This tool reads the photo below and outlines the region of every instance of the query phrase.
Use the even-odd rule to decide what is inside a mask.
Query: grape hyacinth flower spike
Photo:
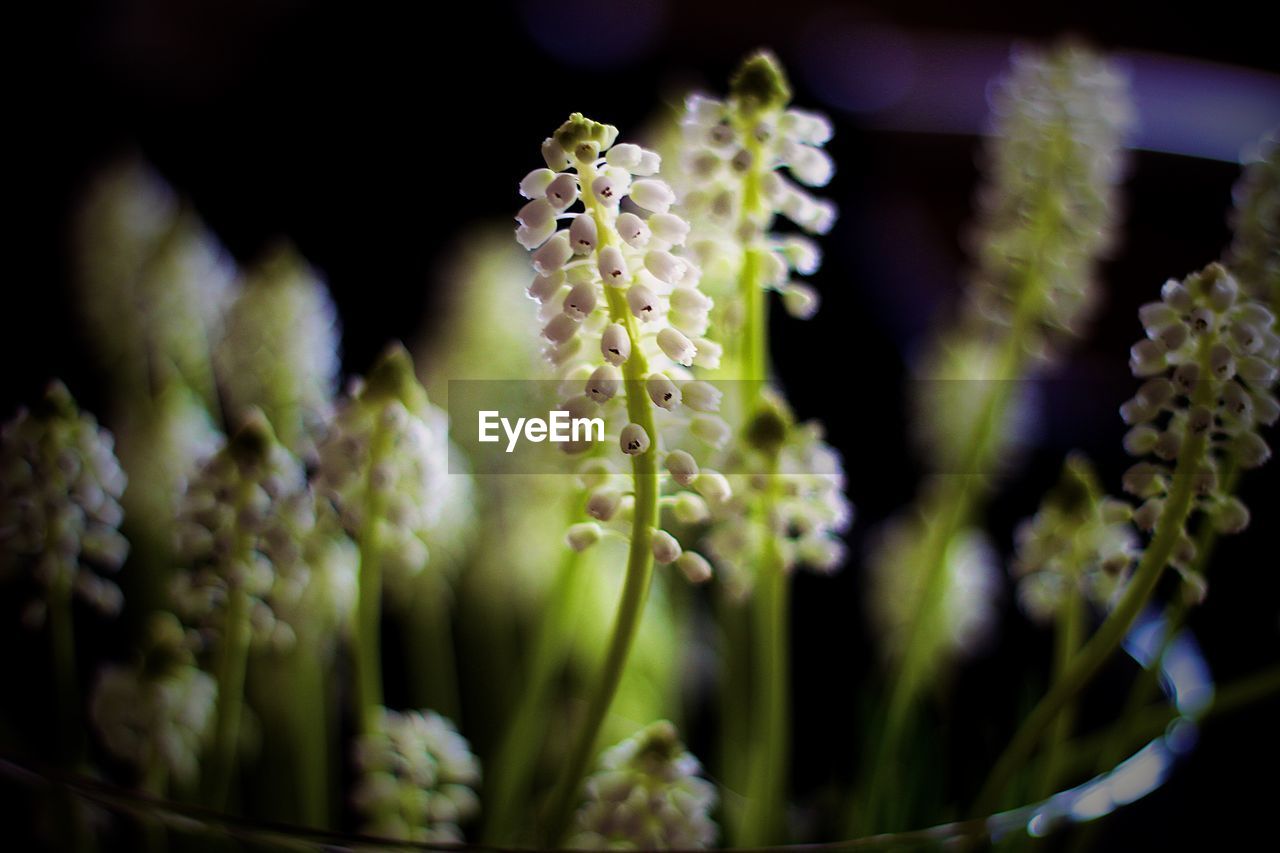
[[[575,416],[618,413],[617,450],[631,461],[630,475],[597,483],[587,505],[597,520],[573,525],[566,540],[571,548],[589,548],[607,529],[629,539],[629,556],[623,594],[601,676],[552,802],[547,843],[556,843],[565,831],[601,725],[615,694],[640,621],[655,561],[675,564],[692,580],[706,579],[708,564],[659,527],[658,511],[664,478],[673,491],[703,486],[720,500],[728,497],[722,476],[693,462],[694,442],[714,443],[728,432],[716,414],[691,411],[682,392],[694,381],[688,369],[695,365],[712,368],[719,364],[720,347],[707,338],[711,301],[698,290],[700,271],[681,251],[689,225],[670,211],[676,195],[659,175],[659,155],[633,144],[616,144],[617,129],[574,114],[541,147],[546,167],[534,170],[520,184],[520,193],[529,199],[517,216],[516,239],[529,251],[536,276],[528,291],[540,304],[547,358],[581,389],[564,404]],[[611,492],[627,492],[627,512],[619,513]],[[667,445],[688,438],[688,447]],[[668,462],[665,476],[658,466]]]

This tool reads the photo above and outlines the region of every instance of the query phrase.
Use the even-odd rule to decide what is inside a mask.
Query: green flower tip
[[[265,461],[276,441],[276,437],[265,415],[258,408],[251,408],[243,416],[229,443],[229,450],[233,458],[242,466],[253,466]]]
[[[651,760],[661,764],[676,760],[685,750],[679,738],[678,732],[674,724],[666,720],[660,720],[651,724],[642,732],[640,744],[635,754],[635,761]]]
[[[789,433],[794,424],[794,417],[789,408],[781,397],[773,393],[766,392],[744,429],[744,436],[749,446],[769,454],[775,454],[785,443]]]
[[[555,142],[567,153],[581,161],[587,162],[594,161],[600,151],[610,148],[619,133],[616,127],[586,118],[583,114],[574,112],[569,118],[553,135]]]
[[[268,284],[287,281],[292,277],[308,270],[308,264],[294,244],[289,240],[282,238],[271,243],[262,254],[254,267],[254,281]]]
[[[1097,501],[1101,491],[1098,478],[1092,464],[1083,454],[1077,452],[1069,455],[1064,465],[1060,480],[1046,498],[1046,503],[1054,506],[1067,515],[1085,515]]]
[[[69,390],[61,380],[56,379],[50,382],[40,403],[36,408],[35,415],[51,418],[60,418],[73,419],[78,416],[78,408]]]
[[[417,378],[411,355],[400,341],[393,341],[385,350],[368,375],[363,396],[373,400],[398,400],[411,412],[418,413],[428,405],[426,393]]]
[[[779,62],[773,54],[766,50],[760,50],[748,57],[730,79],[730,94],[744,112],[751,113],[782,108],[790,101],[792,94],[789,84]]]

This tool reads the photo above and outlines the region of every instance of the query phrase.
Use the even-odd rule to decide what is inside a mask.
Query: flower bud
[[[639,455],[645,453],[650,448],[650,439],[643,427],[634,423],[628,423],[623,429],[620,435],[620,446],[623,452],[628,455]]]
[[[646,379],[646,390],[654,404],[666,410],[673,410],[681,403],[681,393],[679,389],[664,373],[653,373]]]
[[[563,312],[579,320],[583,319],[593,312],[597,303],[595,284],[583,282],[574,286],[566,296],[563,306]]]
[[[545,197],[547,188],[555,178],[557,173],[550,168],[540,168],[532,171],[519,183],[519,191],[522,196],[528,199],[541,199]]]
[[[622,286],[626,283],[628,276],[626,263],[621,251],[616,246],[608,246],[600,251],[599,256],[598,266],[601,277],[607,285]]]
[[[634,248],[642,248],[648,244],[651,234],[650,226],[645,221],[635,214],[630,212],[624,212],[617,217],[615,227],[619,235],[626,243]]]
[[[639,146],[629,143],[623,143],[614,146],[607,152],[605,158],[607,163],[612,166],[630,171],[639,165],[644,150]]]
[[[1213,527],[1219,532],[1225,534],[1235,534],[1241,532],[1248,526],[1250,519],[1250,514],[1246,506],[1237,498],[1233,496],[1221,502],[1215,509],[1212,515]]]
[[[566,544],[575,551],[581,552],[598,542],[602,534],[600,526],[593,522],[583,522],[572,525],[566,533]]]
[[[1132,428],[1124,437],[1123,446],[1130,455],[1141,457],[1149,453],[1154,449],[1160,434],[1158,430],[1148,424],[1141,424]]]
[[[614,365],[620,365],[626,362],[630,355],[631,349],[631,341],[624,326],[618,323],[612,323],[604,328],[601,339],[601,352],[607,362]]]
[[[659,316],[659,301],[651,289],[641,284],[634,284],[627,290],[627,302],[634,316],[643,322],[647,322]]]
[[[559,210],[564,210],[576,201],[579,193],[578,182],[576,176],[570,173],[561,173],[548,186],[545,193],[545,197],[552,206]]]
[[[692,419],[690,430],[695,437],[718,449],[725,447],[732,435],[732,431],[726,420],[714,415],[699,414]]]
[[[579,320],[567,314],[561,313],[552,318],[542,330],[542,336],[554,344],[563,344],[575,336],[579,327]]]
[[[656,213],[649,218],[648,225],[655,237],[667,243],[674,245],[684,245],[690,230],[690,225],[683,219],[675,214],[667,213]]]
[[[732,495],[732,490],[726,477],[717,471],[710,469],[702,469],[694,481],[694,488],[713,505],[724,504]]]
[[[676,566],[690,583],[699,584],[704,583],[712,577],[712,567],[705,558],[695,552],[685,550],[676,561]]]
[[[588,499],[586,510],[587,514],[600,521],[609,521],[616,513],[621,502],[621,495],[617,490],[602,488],[592,492]]]
[[[686,366],[691,366],[698,351],[691,341],[682,333],[672,328],[664,328],[657,334],[657,343],[662,352],[677,363]]]
[[[552,139],[548,138],[542,143],[541,152],[547,165],[550,170],[557,171],[561,170],[571,165],[571,161],[561,146]]]
[[[571,246],[575,253],[581,255],[588,254],[596,248],[598,235],[595,217],[588,213],[584,213],[574,218],[569,230]]]
[[[699,475],[699,468],[695,459],[688,453],[682,450],[674,450],[667,454],[664,464],[667,470],[671,475],[675,482],[682,486],[690,486]]]
[[[519,226],[516,230],[515,235],[517,242],[524,248],[530,250],[536,249],[543,245],[556,231],[556,223],[553,218],[536,227],[523,225]]]
[[[527,202],[517,214],[516,221],[521,225],[532,228],[536,228],[555,221],[555,211],[551,204],[544,198],[540,198]]]
[[[586,394],[598,403],[603,403],[613,398],[620,389],[622,381],[621,373],[616,366],[606,363],[596,368],[587,381],[585,389]]]
[[[817,312],[820,302],[820,298],[816,290],[809,285],[798,282],[788,282],[781,289],[784,307],[790,316],[804,320],[811,319]]]
[[[1152,376],[1163,371],[1167,365],[1164,347],[1156,342],[1148,339],[1139,341],[1130,348],[1130,368],[1134,375],[1140,377]]]
[[[634,175],[641,176],[651,176],[657,174],[661,168],[661,157],[657,152],[646,149],[641,152],[640,162],[634,167],[631,170]]]
[[[704,499],[692,492],[682,491],[675,495],[672,505],[672,511],[677,520],[684,524],[699,524],[706,521],[710,518],[710,511]]]
[[[656,528],[653,532],[652,545],[652,552],[655,560],[662,564],[669,564],[677,560],[683,551],[679,543],[670,533]]]
[[[592,194],[603,204],[610,207],[616,206],[627,188],[611,174],[605,173],[595,178],[591,185]]]
[[[549,274],[536,276],[527,291],[530,296],[540,302],[546,302],[558,293],[565,277],[563,271],[557,270]]]
[[[697,412],[714,413],[719,411],[723,394],[719,389],[710,383],[702,380],[692,380],[684,383],[681,387],[683,404]]]
[[[1260,466],[1268,460],[1271,454],[1269,446],[1257,433],[1250,431],[1245,431],[1236,438],[1234,448],[1239,465],[1245,469],[1252,469]]]
[[[559,270],[573,255],[568,233],[560,230],[532,254],[532,261],[536,271],[542,274],[546,274]]]
[[[645,267],[659,279],[665,283],[674,284],[682,279],[685,269],[685,262],[664,250],[651,250],[645,256]]]
[[[667,213],[672,204],[676,201],[675,194],[665,182],[659,179],[641,179],[632,184],[630,196],[633,202],[639,206],[654,213]]]
[[[695,338],[696,353],[694,359],[694,366],[710,370],[719,369],[724,348],[719,344],[704,337]]]

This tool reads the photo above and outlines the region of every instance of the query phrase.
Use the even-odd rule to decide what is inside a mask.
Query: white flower
[[[531,259],[538,276],[528,290],[541,304],[542,335],[550,344],[544,352],[565,379],[563,408],[604,417],[623,455],[637,457],[635,472],[651,464],[642,458],[688,433],[693,420],[680,409],[689,366],[717,362],[721,349],[709,338],[712,301],[698,292],[701,272],[684,247],[690,225],[669,210],[676,201],[673,189],[656,175],[661,162],[656,155],[630,143],[615,145],[617,130],[574,114],[543,147],[547,161],[556,176],[534,173],[521,185],[535,201],[544,199],[568,224],[535,249],[526,238],[529,225],[542,223],[541,207],[520,212],[517,240],[534,250]],[[592,545],[604,531],[595,522],[608,522],[610,531],[633,536],[627,525],[635,516],[635,482],[598,484],[587,502],[588,515],[597,521],[571,527],[567,543],[578,550]],[[666,484],[675,491],[690,485],[699,468],[691,458]],[[717,393],[704,391],[700,399],[709,408]],[[590,446],[580,442],[565,449],[581,453]],[[637,404],[647,408],[646,417],[632,416]],[[720,429],[703,432],[720,442]]]
[[[330,414],[338,373],[338,319],[325,285],[290,246],[281,246],[250,271],[249,279],[227,313],[223,335],[214,352],[224,401],[233,422],[252,406],[262,410],[284,445],[297,454],[309,458]]]
[[[35,411],[22,410],[0,430],[0,577],[19,571],[28,572],[48,594],[73,592],[100,611],[114,616],[124,603],[119,588],[99,572],[114,573],[123,563],[130,546],[118,530],[124,514],[119,503],[127,480],[113,452],[113,439],[91,416],[80,411],[64,385],[54,382]],[[44,601],[34,602],[25,614],[29,623],[43,622]]]
[[[698,760],[685,750],[672,723],[661,720],[602,754],[599,769],[586,781],[586,798],[576,814],[568,847],[586,849],[630,848],[655,850],[670,849],[705,849],[715,844],[718,830],[710,817],[718,802],[715,787],[697,775],[702,771]]]
[[[319,447],[319,467],[316,478],[316,489],[333,503],[344,529],[355,538],[366,534],[366,513],[373,507],[382,509],[372,529],[382,556],[385,580],[408,601],[408,584],[430,563],[433,549],[455,554],[464,550],[473,527],[470,475],[457,469],[462,463],[448,437],[448,414],[429,402],[415,375],[408,352],[397,344],[387,349],[364,383],[341,405],[328,435]]]
[[[397,712],[381,708],[371,732],[359,735],[353,751],[358,777],[351,801],[363,818],[363,832],[402,841],[460,843],[463,839],[461,825],[479,813],[479,800],[475,791],[481,780],[480,764],[452,722],[432,711]]]
[[[89,718],[107,750],[144,773],[159,767],[177,784],[189,785],[197,778],[200,759],[212,737],[218,684],[210,675],[197,668],[177,620],[168,614],[159,614],[153,622],[148,637],[145,659],[128,666],[107,664],[100,671],[89,702]]]

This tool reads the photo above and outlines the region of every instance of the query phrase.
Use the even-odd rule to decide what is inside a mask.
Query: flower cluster
[[[786,573],[802,566],[821,573],[832,573],[844,563],[845,547],[842,537],[853,521],[853,508],[845,493],[845,477],[840,454],[825,442],[822,426],[815,422],[794,425],[779,400],[773,400],[773,405],[763,408],[748,425],[747,439],[759,441],[763,432],[777,430],[781,440],[776,449],[778,461],[774,476],[745,476],[742,483],[735,486],[733,498],[715,511],[716,522],[705,535],[705,546],[733,596],[747,595],[752,587],[752,567],[758,563],[767,538],[772,537]],[[751,504],[761,502],[765,489],[776,490],[770,514],[749,511]],[[744,468],[767,471],[767,463],[757,460],[744,460]]]
[[[660,720],[602,754],[599,770],[586,780],[586,800],[577,811],[569,846],[578,849],[706,849],[715,843],[718,831],[710,816],[717,804],[716,787],[698,775],[702,769],[697,759],[685,749],[673,724]]]
[[[329,415],[330,402],[336,389],[338,369],[338,319],[324,284],[290,246],[278,247],[248,275],[248,280],[227,313],[224,334],[214,352],[225,403],[233,423],[252,406],[263,410],[285,447],[305,457],[312,455],[314,443]]]
[[[276,440],[262,413],[252,412],[225,447],[204,464],[189,486],[178,515],[178,555],[185,567],[175,578],[170,590],[174,609],[186,622],[212,633],[222,629],[223,612],[232,592],[245,592],[250,598],[249,619],[255,644],[262,648],[289,649],[302,634],[321,633],[345,620],[353,601],[355,562],[350,546],[337,536],[337,525],[308,486],[302,465]]]
[[[383,838],[420,842],[462,842],[461,824],[479,813],[479,801],[475,792],[481,777],[480,764],[451,721],[431,711],[398,712],[380,708],[372,732],[359,736],[354,749],[354,760],[360,775],[353,797],[354,806],[364,818],[364,832]]]
[[[363,383],[355,383],[320,444],[317,489],[332,502],[346,531],[360,542],[371,536],[376,540],[386,582],[400,592],[407,592],[409,583],[428,565],[432,545],[451,552],[460,548],[455,539],[466,536],[472,526],[469,476],[450,473],[451,445],[448,438],[448,415],[430,403],[417,380],[409,354],[398,343],[387,350]]]
[[[1083,457],[1073,455],[1066,462],[1060,484],[1047,496],[1036,516],[1021,522],[1015,533],[1015,555],[1011,569],[1018,582],[1017,592],[1020,604],[1032,617],[1042,622],[1053,620],[1072,591],[1082,599],[1104,608],[1112,603],[1122,587],[1140,549],[1137,535],[1131,523],[1132,508],[1125,502],[1102,496],[1094,471]]]
[[[116,614],[123,603],[118,586],[98,572],[117,572],[128,554],[129,544],[118,530],[124,513],[119,502],[127,480],[114,454],[112,437],[92,416],[80,412],[65,385],[53,383],[36,411],[21,410],[0,432],[0,571],[34,568],[33,577],[49,597],[73,591],[105,614]],[[33,601],[25,616],[36,625],[44,620],[46,601]]]
[[[517,240],[531,251],[536,276],[528,292],[542,304],[543,336],[550,342],[547,357],[561,368],[569,385],[563,407],[574,417],[603,416],[624,455],[634,458],[657,453],[676,488],[694,487],[712,501],[727,497],[724,478],[715,471],[701,470],[688,450],[666,448],[690,440],[720,448],[729,440],[729,427],[718,415],[721,393],[709,384],[692,378],[690,366],[717,367],[722,349],[706,337],[712,301],[699,290],[700,269],[677,252],[689,233],[689,224],[669,211],[676,198],[669,185],[655,177],[661,165],[658,155],[632,144],[616,144],[617,129],[574,114],[542,147],[548,168],[533,171],[520,183],[521,194],[530,199],[517,216]],[[654,530],[652,540],[654,557],[665,564],[683,559],[681,566],[690,577],[704,577],[708,567],[702,558],[684,554],[678,542],[666,531]],[[591,514],[602,522],[617,516],[624,490],[607,479],[592,486]],[[569,530],[569,543],[579,550],[597,541],[602,530],[596,523],[584,523]],[[625,400],[625,421],[612,415]],[[584,350],[583,339],[599,343]],[[569,221],[568,227],[556,230],[561,219]]]
[[[198,668],[182,626],[171,614],[157,614],[150,628],[147,648],[141,660],[129,665],[107,665],[101,670],[90,703],[90,717],[107,750],[148,774],[163,771],[166,777],[182,785],[195,780],[201,756],[212,734],[217,688],[214,678]]]
[[[102,175],[86,197],[77,221],[78,269],[86,321],[114,376],[130,393],[143,394],[179,380],[211,401],[214,392],[209,349],[220,334],[221,324],[235,288],[235,263],[194,213],[161,178],[140,162],[125,161]]]
[[[1175,478],[1171,463],[1195,465],[1192,484],[1197,509],[1205,513],[1218,530],[1229,534],[1243,529],[1250,519],[1245,505],[1223,490],[1219,467],[1228,462],[1241,469],[1254,468],[1269,459],[1270,449],[1259,433],[1259,426],[1274,424],[1280,417],[1280,406],[1272,390],[1280,370],[1280,337],[1274,330],[1275,318],[1261,302],[1240,293],[1236,281],[1224,267],[1214,264],[1180,282],[1171,280],[1162,287],[1161,300],[1143,305],[1138,313],[1147,336],[1130,349],[1130,367],[1135,376],[1146,380],[1133,398],[1122,406],[1121,415],[1131,428],[1125,437],[1125,450],[1137,457],[1154,457],[1154,461],[1141,461],[1127,471],[1122,482],[1125,491],[1144,502],[1134,511],[1134,521],[1142,530],[1153,530],[1160,521]],[[1186,575],[1195,559],[1195,546],[1184,531],[1172,554],[1172,564]],[[1208,452],[1200,459],[1183,459],[1191,437],[1208,436]]]
[[[948,541],[937,588],[926,589],[928,547],[937,534],[933,529],[938,513],[934,509],[919,518],[902,518],[892,521],[880,530],[867,558],[870,575],[869,616],[881,640],[883,653],[891,660],[900,660],[911,643],[922,643],[929,651],[923,657],[933,667],[948,659],[974,653],[988,637],[996,618],[995,600],[1000,586],[996,555],[986,535],[975,529],[964,530]],[[937,596],[936,618],[918,623],[918,636],[910,636],[916,610],[930,593]]]
[[[974,243],[978,261],[970,296],[975,321],[1006,326],[1026,324],[1039,340],[1027,341],[1040,351],[1052,347],[1055,338],[1076,333],[1098,297],[1093,282],[1095,259],[1110,246],[1117,208],[1115,190],[1124,173],[1123,140],[1133,121],[1125,79],[1104,60],[1090,51],[1068,44],[1048,53],[1016,52],[1011,72],[994,88],[992,140],[986,152],[986,182],[978,194],[980,225]]]
[[[824,116],[788,107],[791,93],[783,71],[772,56],[762,51],[748,58],[731,81],[729,98],[721,100],[698,94],[688,97],[682,117],[681,209],[695,225],[689,243],[700,263],[718,271],[721,263],[733,270],[752,263],[757,286],[778,291],[789,314],[808,319],[818,310],[818,293],[792,276],[812,275],[820,263],[821,253],[814,241],[795,233],[777,236],[770,233],[776,216],[784,216],[808,233],[825,234],[832,228],[836,213],[833,203],[815,198],[802,187],[825,187],[834,172],[832,160],[821,148],[832,137],[832,127]],[[740,327],[743,321],[741,302],[726,303],[723,332]],[[730,275],[708,275],[717,297],[731,295]]]
[[[1225,263],[1245,289],[1259,299],[1269,304],[1273,312],[1280,311],[1280,136],[1263,140],[1258,157],[1248,164],[1234,191],[1235,200],[1232,225],[1235,235]]]
[[[153,540],[171,546],[172,525],[189,481],[201,463],[219,450],[222,437],[199,398],[183,384],[174,384],[155,395],[152,406],[138,406],[122,414],[117,432],[117,453],[130,481],[122,500],[132,529],[145,530]]]

